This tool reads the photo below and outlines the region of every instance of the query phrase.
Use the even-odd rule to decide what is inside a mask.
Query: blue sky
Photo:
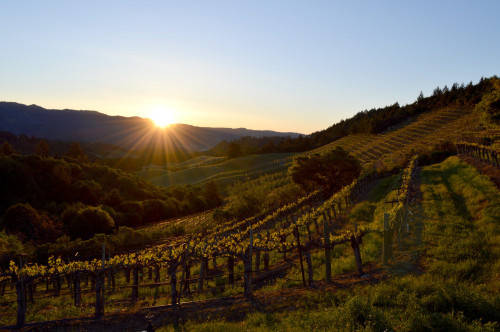
[[[428,96],[436,86],[473,81],[500,73],[500,1],[188,1],[4,1],[0,2],[0,100],[13,101],[53,108],[91,109],[110,114],[147,116],[153,108],[173,111],[176,122],[207,126],[242,127],[309,133],[326,127],[361,110],[399,102],[403,104],[413,101],[421,90]]]

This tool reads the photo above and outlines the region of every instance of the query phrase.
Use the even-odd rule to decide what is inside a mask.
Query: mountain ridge
[[[256,137],[296,137],[301,134],[289,132],[278,132],[270,130],[255,130],[244,128],[204,127],[185,124],[174,124],[164,129],[155,127],[151,120],[136,116],[128,117],[117,115],[108,115],[94,110],[48,109],[35,104],[27,105],[15,102],[0,101],[0,131],[6,131],[17,135],[24,134],[54,140],[77,141],[91,143],[108,143],[127,148],[144,149],[151,145],[165,149],[177,149],[185,151],[206,151],[222,141],[231,141],[245,136]]]

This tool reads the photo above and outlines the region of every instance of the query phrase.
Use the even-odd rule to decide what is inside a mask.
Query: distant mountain
[[[46,109],[36,105],[27,105],[11,102],[0,102],[0,131],[10,132],[18,135],[22,134],[55,140],[113,144],[124,148],[147,149],[179,150],[184,151],[203,151],[211,148],[223,141],[231,141],[245,136],[254,137],[297,137],[298,133],[285,133],[263,130],[200,127],[183,124],[176,124],[164,129],[156,128],[150,120],[138,117],[111,116],[94,111],[60,110]]]

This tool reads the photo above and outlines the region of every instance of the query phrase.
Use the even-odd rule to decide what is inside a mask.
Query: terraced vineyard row
[[[379,160],[389,163],[402,158],[407,158],[416,151],[424,151],[430,146],[443,143],[448,141],[453,142],[457,140],[464,128],[469,128],[474,124],[478,123],[478,115],[466,110],[458,109],[450,109],[446,108],[436,112],[419,116],[416,120],[404,127],[384,134],[374,135],[363,134],[357,135],[350,135],[314,150],[307,153],[322,153],[333,149],[337,147],[341,147],[350,152],[362,162],[365,166]]]

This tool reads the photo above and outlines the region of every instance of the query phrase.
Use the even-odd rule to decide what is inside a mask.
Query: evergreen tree
[[[424,96],[422,91],[421,91],[417,99],[417,102],[422,102],[424,100]]]

